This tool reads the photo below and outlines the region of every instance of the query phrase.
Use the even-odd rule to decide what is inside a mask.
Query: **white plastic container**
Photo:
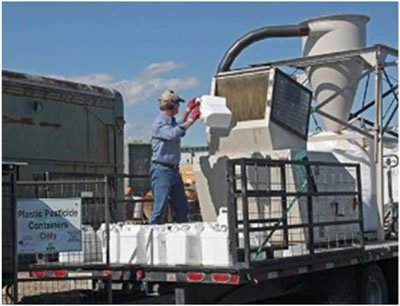
[[[139,256],[138,261],[139,259],[139,263],[149,264],[151,262],[152,254],[153,243],[152,236],[153,235],[154,225],[141,225],[141,229],[139,233],[138,234],[138,240]]]
[[[228,226],[228,208],[224,206],[222,207],[220,207],[219,212],[217,218],[217,223],[221,225],[225,225]]]
[[[167,241],[168,229],[168,225],[154,225],[152,229],[152,255],[149,264],[154,265],[166,265],[167,263],[167,247],[166,245]]]
[[[97,231],[96,230],[96,235],[98,243],[98,244],[100,247],[100,260],[104,262],[105,262],[105,252],[106,248],[105,241],[105,234],[106,224],[104,223],[103,222]]]
[[[201,265],[202,261],[201,241],[200,236],[201,232],[203,231],[204,227],[203,223],[199,222],[195,223],[190,224],[190,228],[188,232],[187,231],[186,248],[186,255],[187,253],[186,263],[190,265]]]
[[[186,248],[182,247],[186,244],[186,237],[189,226],[173,225],[171,229],[168,232],[166,241],[167,257],[167,265],[184,265],[186,262]]]
[[[130,224],[126,224],[122,226],[119,235],[119,262],[127,264],[127,263],[132,264],[144,263],[145,259],[144,250],[142,247],[143,243],[140,243],[140,233],[142,229],[142,225]]]
[[[226,107],[226,99],[223,97],[212,96],[208,95],[205,95],[201,97],[200,109],[201,115],[200,117],[207,127],[213,128],[228,129],[230,126],[232,115],[231,111]]]
[[[293,245],[290,245],[287,250],[284,250],[282,256],[284,257],[288,257],[305,255],[309,254],[306,244],[297,244]]]
[[[113,223],[109,225],[110,227],[110,263],[119,263],[119,233],[123,225],[123,223]],[[102,259],[103,263],[106,263],[106,225],[103,223],[99,229],[96,233],[97,236],[100,242],[101,248]]]
[[[100,252],[97,248],[98,244],[96,235],[92,226],[90,225],[81,225],[81,243],[82,247],[81,251],[65,252],[59,252],[59,262],[66,263],[74,263],[93,262],[99,259]]]
[[[166,243],[167,265],[201,265],[201,248],[200,233],[202,229],[202,223],[195,223],[193,224],[177,224],[172,226],[167,235]]]
[[[83,248],[84,262],[94,262],[98,260],[99,259],[99,255],[101,254],[98,248],[97,236],[92,226],[90,225],[83,225],[82,228],[82,234],[83,242],[82,240]]]
[[[225,225],[221,225],[213,223],[205,224],[204,228],[200,235],[201,241],[202,260],[202,264],[206,266],[231,266],[231,258],[229,252],[229,248],[228,227]]]

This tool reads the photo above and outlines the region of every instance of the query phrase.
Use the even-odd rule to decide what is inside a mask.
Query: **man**
[[[178,94],[171,90],[166,90],[161,95],[159,99],[159,106],[161,111],[154,121],[152,127],[152,156],[151,181],[154,200],[150,224],[159,224],[163,223],[162,217],[167,203],[168,196],[170,195],[172,207],[174,211],[177,222],[187,222],[188,203],[185,195],[184,186],[179,171],[179,166],[181,151],[180,145],[181,139],[185,134],[187,129],[200,117],[199,103],[196,97],[189,101],[188,106],[183,113],[181,120],[175,120],[175,115],[178,114],[180,103],[184,101]]]

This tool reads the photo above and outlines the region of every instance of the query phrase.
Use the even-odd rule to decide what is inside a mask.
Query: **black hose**
[[[226,52],[223,58],[218,67],[217,73],[222,72],[229,71],[232,64],[235,59],[241,52],[243,50],[255,42],[265,39],[273,37],[292,37],[307,36],[309,33],[309,27],[306,25],[290,25],[286,26],[274,26],[264,27],[250,32],[246,34],[237,40]]]

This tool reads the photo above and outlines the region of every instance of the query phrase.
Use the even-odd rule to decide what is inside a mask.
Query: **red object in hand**
[[[191,111],[190,118],[195,121],[196,120],[199,118],[201,113],[200,114],[200,110],[198,106],[197,107],[196,106],[192,112]]]
[[[199,104],[196,97],[194,98],[192,98],[188,103],[188,104],[187,108],[191,110],[195,108],[195,107],[199,105]]]

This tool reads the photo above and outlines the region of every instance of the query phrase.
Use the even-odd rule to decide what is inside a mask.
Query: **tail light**
[[[31,277],[39,278],[43,278],[46,277],[47,273],[46,271],[42,270],[39,270],[35,271],[31,271],[30,273]]]
[[[142,270],[137,270],[136,273],[136,278],[138,279],[142,279],[144,276],[144,271]]]
[[[195,282],[202,282],[204,280],[205,276],[205,274],[201,272],[188,272],[186,276],[188,281]]]
[[[53,276],[59,278],[65,277],[67,274],[66,270],[56,270],[53,272]]]
[[[228,283],[231,279],[231,274],[227,273],[213,273],[212,276],[212,281],[218,283]]]

